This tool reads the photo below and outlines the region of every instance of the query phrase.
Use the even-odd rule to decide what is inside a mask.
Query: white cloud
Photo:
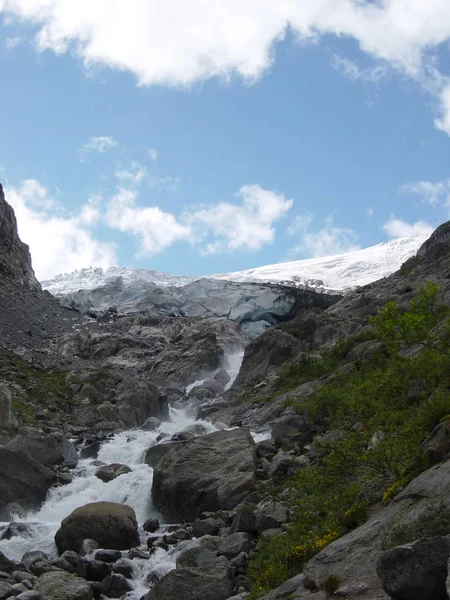
[[[179,177],[175,177],[171,176],[161,177],[149,176],[148,181],[149,185],[154,189],[160,192],[167,192],[176,193],[180,190],[181,178]]]
[[[423,203],[433,205],[439,204],[443,201],[448,201],[450,198],[450,179],[440,182],[418,181],[401,186],[400,190],[402,193],[418,195]]]
[[[7,37],[5,40],[5,45],[8,50],[11,50],[18,46],[22,41],[22,38],[18,36],[14,37]]]
[[[241,249],[258,250],[265,245],[273,243],[275,235],[275,224],[293,206],[293,200],[288,200],[281,194],[274,191],[262,189],[258,184],[243,186],[236,195],[242,200],[242,204],[221,203],[211,206],[201,208],[188,216],[189,221],[200,233],[201,237],[213,236],[213,241],[207,242],[204,249],[204,253],[216,253]]]
[[[337,54],[333,54],[332,61],[332,65],[334,69],[352,81],[356,81],[359,80],[368,83],[376,84],[386,77],[388,73],[388,68],[386,64],[377,64],[369,68],[361,68],[354,62]]]
[[[128,183],[134,186],[138,186],[147,175],[147,171],[145,167],[138,163],[133,161],[131,165],[130,169],[124,169],[116,171],[116,176],[119,180],[123,182]]]
[[[7,200],[14,208],[18,223],[20,238],[30,246],[34,270],[38,279],[43,280],[62,272],[66,272],[88,266],[100,266],[106,268],[117,263],[114,244],[98,241],[90,229],[99,219],[98,199],[93,198],[80,208],[76,214],[68,215],[64,213],[61,205],[50,197],[46,188],[35,180],[27,180],[17,187],[6,187],[5,194]]]
[[[124,232],[130,233],[137,238],[139,248],[138,256],[151,255],[162,251],[176,242],[181,241],[193,241],[193,235],[191,227],[181,223],[173,214],[162,211],[158,206],[147,207],[137,206],[138,195],[136,191],[120,187],[116,194],[109,200],[105,217],[106,222],[109,227]]]
[[[85,144],[81,147],[79,153],[81,161],[85,160],[86,156],[91,153],[104,153],[106,149],[113,148],[117,147],[117,141],[111,136],[99,136],[97,137],[93,137]]]
[[[86,66],[99,65],[133,73],[141,85],[155,85],[184,86],[213,77],[229,80],[235,74],[250,82],[260,77],[272,65],[276,43],[284,38],[288,29],[302,42],[317,42],[322,36],[333,35],[355,40],[362,51],[379,63],[366,76],[378,78],[383,71],[376,71],[377,67],[386,65],[416,80],[426,88],[430,87],[430,65],[435,70],[435,57],[439,46],[450,39],[450,3],[446,0],[288,0],[277,2],[273,0],[231,0],[222,3],[202,0],[167,0],[163,2],[144,0],[77,0],[0,0],[0,10],[8,21],[15,17],[33,24],[37,27],[36,46],[39,52],[50,49],[59,54],[70,52],[80,58]],[[436,122],[437,127],[450,134],[450,92],[444,82],[432,92],[438,99],[441,113]],[[362,71],[354,64],[341,62],[341,68],[353,78],[360,78]]]
[[[331,215],[326,218],[324,227],[316,231],[311,231],[311,227],[313,223],[314,219],[311,214],[307,214],[296,218],[294,222],[288,230],[291,235],[300,235],[300,242],[290,251],[290,255],[294,255],[305,254],[309,257],[317,257],[337,255],[352,251],[359,250],[360,246],[356,243],[358,239],[356,234],[352,229],[338,227],[334,224],[334,220]]]
[[[367,208],[366,212],[366,216],[369,218],[373,217],[374,213],[375,212],[373,207],[371,206]]]
[[[401,219],[391,217],[383,226],[383,228],[390,238],[409,237],[421,234],[426,234],[431,235],[434,229],[434,227],[428,223],[423,221],[418,221],[414,223],[408,223]]]
[[[156,148],[148,148],[147,152],[148,152],[149,157],[154,161],[156,161],[158,157],[158,152]]]

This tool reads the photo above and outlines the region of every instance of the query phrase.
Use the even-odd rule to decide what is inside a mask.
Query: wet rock
[[[31,569],[34,563],[41,561],[48,561],[49,557],[44,552],[40,551],[30,551],[25,553],[22,557],[21,562],[27,569]]]
[[[121,464],[117,463],[113,463],[108,465],[102,466],[96,471],[95,475],[101,480],[106,483],[111,481],[124,474],[132,472],[132,469],[126,465]]]
[[[118,574],[122,575],[126,578],[131,578],[133,571],[133,567],[130,561],[122,558],[118,560],[113,564],[113,571]]]
[[[155,417],[149,417],[144,423],[141,427],[144,430],[149,431],[153,431],[157,429],[161,424],[161,421]]]
[[[149,518],[144,522],[143,527],[144,531],[151,533],[153,533],[159,529],[160,525],[159,520],[155,518]]]
[[[98,550],[95,554],[94,556],[95,560],[96,560],[108,563],[113,563],[121,558],[121,552],[117,550],[110,550],[106,549],[108,550]]]
[[[256,480],[256,449],[255,444],[248,430],[236,429],[229,431],[222,431],[201,437],[171,448],[164,458],[155,466],[152,490],[152,497],[155,505],[169,521],[191,521],[206,511],[228,510],[235,507],[252,489]]]
[[[73,551],[66,551],[54,562],[54,566],[58,567],[70,573],[73,573],[81,577],[85,577],[86,573],[86,569],[84,561],[80,555]]]
[[[220,557],[215,564],[207,567],[196,567],[192,568],[186,567],[174,569],[158,581],[150,591],[144,596],[144,600],[227,600],[232,592],[232,582],[229,576],[229,565],[225,557]]]
[[[63,572],[46,573],[40,577],[35,584],[35,590],[42,596],[43,600],[92,600],[93,594],[91,586],[83,579],[74,575]]]
[[[125,594],[133,589],[132,585],[131,585],[123,575],[117,574],[111,574],[106,577],[101,583],[101,588],[103,594],[110,598],[121,598]]]
[[[95,440],[88,443],[81,449],[80,454],[81,458],[85,459],[88,458],[97,458],[101,445],[101,443],[99,440]]]
[[[103,581],[107,576],[111,574],[111,568],[110,564],[97,560],[93,559],[85,560],[86,575],[86,579],[90,581],[94,581],[99,582]]]
[[[79,551],[83,542],[87,538],[94,539],[101,547],[113,549],[128,549],[139,545],[138,527],[134,511],[130,506],[109,502],[98,502],[88,504],[75,510],[61,522],[61,526],[55,536],[55,541],[60,553],[69,550]]]
[[[45,434],[40,430],[30,427],[23,427],[19,430],[20,434],[13,438],[5,447],[24,454],[30,458],[36,460],[48,467],[52,467],[53,465],[65,463],[71,468],[77,467],[78,459],[78,455],[74,444],[57,433]]]
[[[447,575],[447,565],[450,555],[450,537],[437,536],[420,539],[413,543],[393,548],[380,555],[377,564],[377,572],[384,590],[395,600],[443,600],[447,598],[445,582]]]

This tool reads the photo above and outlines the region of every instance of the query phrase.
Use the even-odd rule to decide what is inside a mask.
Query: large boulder
[[[163,443],[154,445],[147,450],[144,456],[144,463],[153,468],[157,465],[164,456],[174,447],[182,445],[185,442],[177,441],[171,441]]]
[[[447,566],[450,555],[450,537],[437,536],[420,539],[413,543],[393,548],[383,553],[379,558],[377,564],[377,572],[381,580],[383,588],[394,600],[447,600],[446,588]]]
[[[229,431],[222,431],[203,436],[173,447],[155,466],[152,493],[153,502],[168,521],[191,521],[201,516],[204,511],[228,510],[237,506],[253,488],[256,480],[256,446],[248,430],[244,429],[237,429]]]
[[[59,434],[45,434],[38,429],[30,427],[23,427],[19,429],[19,434],[10,441],[6,447],[10,449],[24,454],[36,460],[49,467],[65,462],[71,469],[77,465],[78,457],[74,444]]]
[[[78,508],[62,521],[61,526],[54,537],[59,553],[69,550],[80,551],[84,539],[89,538],[95,540],[100,547],[121,550],[128,549],[139,545],[138,527],[135,512],[131,507],[122,504],[107,502],[94,502]]]
[[[301,351],[301,345],[300,341],[290,334],[280,330],[271,328],[266,331],[254,340],[246,347],[243,362],[241,368],[234,384],[234,387],[240,386],[243,387],[253,385],[276,373],[279,368],[287,361],[295,357]]]
[[[226,600],[231,596],[232,590],[232,582],[229,576],[228,560],[223,557],[219,557],[214,565],[203,567],[190,567],[178,568],[171,571],[160,580],[155,585],[144,597],[144,600]]]
[[[48,468],[29,457],[23,454],[2,446],[0,446],[0,517],[5,520],[9,519],[8,508],[9,504],[16,503],[26,509],[36,509],[40,507],[54,479],[54,474]]]
[[[63,571],[54,571],[40,575],[34,586],[34,590],[40,593],[43,600],[92,600],[93,596],[93,592],[89,583],[80,577]]]
[[[149,417],[155,417],[168,418],[168,405],[166,397],[157,386],[149,382],[145,382],[130,378],[125,378],[118,386],[116,390],[117,410],[119,418],[125,424],[131,426],[139,426],[145,423]]]

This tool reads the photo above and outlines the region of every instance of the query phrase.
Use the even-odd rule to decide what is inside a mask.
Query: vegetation
[[[288,489],[293,518],[286,532],[276,537],[261,539],[256,557],[251,562],[251,574],[254,584],[251,597],[258,598],[300,571],[310,558],[350,529],[364,523],[369,505],[382,501],[387,504],[397,492],[424,468],[421,444],[436,425],[450,414],[450,396],[448,384],[450,374],[448,308],[438,304],[438,287],[429,282],[411,302],[408,310],[402,310],[395,302],[388,302],[378,316],[372,319],[373,331],[372,337],[382,342],[386,350],[375,353],[370,361],[356,362],[350,372],[334,371],[333,377],[310,397],[290,402],[297,412],[306,416],[320,429],[339,432],[331,442],[314,443],[320,449],[319,460],[290,479],[277,481],[277,489]],[[319,366],[318,359],[304,360],[283,370],[278,385],[281,390],[335,370],[357,341],[353,339],[325,355]],[[424,520],[422,531],[437,531],[437,519],[432,516]],[[395,539],[405,539],[418,532],[399,532],[393,533]],[[409,354],[404,351],[412,345],[418,345],[420,351]],[[447,522],[442,526],[447,531]]]

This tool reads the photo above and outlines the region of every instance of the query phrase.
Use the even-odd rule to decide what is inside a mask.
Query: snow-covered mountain
[[[230,273],[209,276],[210,279],[235,281],[236,282],[263,282],[286,283],[300,287],[304,286],[323,291],[334,290],[338,291],[366,284],[386,276],[397,270],[407,259],[416,254],[421,245],[429,237],[426,233],[417,236],[396,239],[364,249],[340,255],[281,263]],[[57,276],[52,279],[41,282],[44,289],[56,295],[63,295],[72,293],[82,289],[90,290],[103,286],[114,278],[121,277],[125,286],[140,281],[155,284],[162,287],[179,287],[187,285],[202,278],[197,277],[173,275],[152,270],[112,267],[106,270],[99,268],[88,268]]]

